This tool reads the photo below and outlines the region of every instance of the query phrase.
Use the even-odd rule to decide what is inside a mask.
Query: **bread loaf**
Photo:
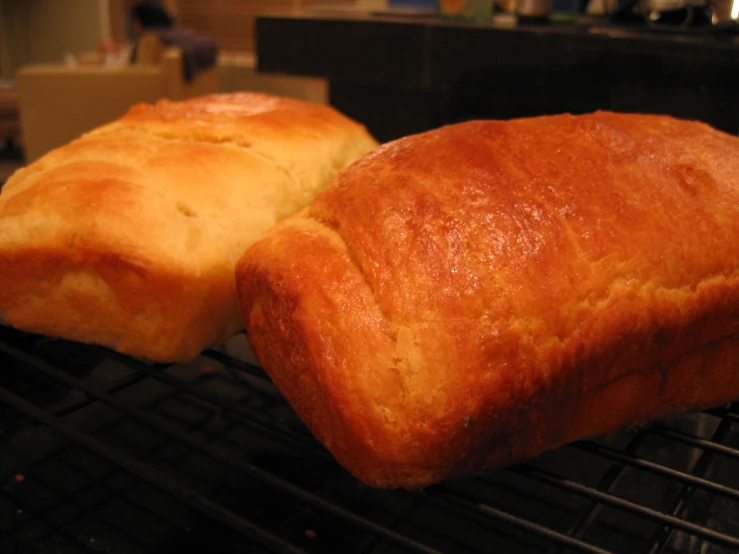
[[[372,486],[413,488],[518,462],[571,441],[677,413],[723,403],[739,397],[739,139],[700,124],[665,117],[602,113],[463,123],[385,144],[345,171],[307,209],[280,224],[248,250],[236,270],[247,335],[261,363],[310,429],[348,470]]]
[[[168,101],[134,107],[124,117],[50,153],[13,175],[0,193],[0,321],[23,330],[97,344],[158,361],[184,361],[237,332],[242,326],[236,295],[234,267],[244,250],[274,223],[302,208],[343,168],[376,145],[363,126],[326,107],[262,94],[211,95],[178,103]]]

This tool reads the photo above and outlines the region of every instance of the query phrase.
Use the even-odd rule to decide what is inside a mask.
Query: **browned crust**
[[[328,107],[255,94],[213,95],[178,103],[163,101],[154,106],[135,106],[128,115],[46,155],[11,178],[0,196],[0,321],[28,331],[103,345],[123,352],[160,361],[185,361],[236,333],[242,326],[235,289],[234,266],[241,254],[274,223],[304,207],[315,194],[327,186],[337,172],[376,145],[364,128]]]
[[[739,322],[739,140],[701,125],[667,118],[600,113],[581,117],[563,116],[509,122],[472,122],[405,139],[378,149],[346,172],[302,214],[279,225],[247,252],[237,267],[245,324],[257,356],[301,417],[347,469],[370,485],[419,487],[445,479],[514,463],[568,442],[660,416],[713,405],[739,397],[737,326]]]

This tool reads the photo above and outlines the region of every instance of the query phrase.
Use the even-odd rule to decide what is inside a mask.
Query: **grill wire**
[[[347,474],[309,433],[253,358],[243,333],[218,350],[207,351],[193,363],[172,365],[151,364],[96,347],[42,337],[0,327],[0,553],[34,553],[275,552],[279,553],[336,552],[376,554],[419,553],[577,553],[714,554],[739,552],[739,406],[726,406],[589,441],[576,442],[530,462],[477,477],[454,480],[417,491],[385,491],[369,488]]]

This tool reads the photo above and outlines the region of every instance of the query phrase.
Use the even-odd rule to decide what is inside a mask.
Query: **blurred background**
[[[132,104],[167,98],[175,100],[215,92],[256,91],[330,104],[367,125],[379,140],[385,141],[452,122],[475,118],[507,118],[566,112],[578,113],[600,109],[662,113],[700,120],[732,133],[739,131],[737,22],[739,3],[732,0],[160,0],[0,0],[0,160],[4,165],[0,176],[93,128],[122,115]]]

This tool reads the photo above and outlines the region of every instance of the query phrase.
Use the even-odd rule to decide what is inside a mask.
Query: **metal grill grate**
[[[207,351],[194,363],[167,366],[147,363],[97,348],[31,335],[0,326],[0,553],[84,552],[131,553],[192,552],[352,552],[372,554],[421,553],[585,553],[711,554],[739,552],[739,409],[729,406],[658,423],[600,440],[575,443],[524,464],[476,478],[455,480],[417,492],[374,490],[356,481],[315,441],[253,359],[243,334],[217,351]]]

